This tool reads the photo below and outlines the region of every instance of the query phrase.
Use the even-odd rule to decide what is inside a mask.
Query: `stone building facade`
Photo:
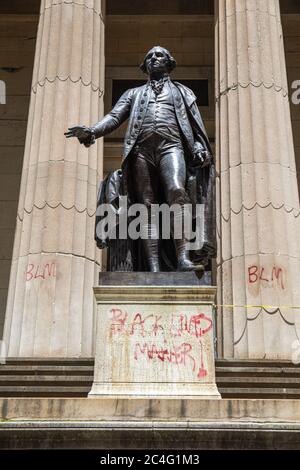
[[[124,126],[89,149],[79,146],[75,140],[66,141],[63,134],[69,125],[80,123],[92,125],[109,109],[120,87],[145,79],[138,67],[146,51],[154,44],[165,46],[175,55],[178,65],[173,78],[202,83],[205,97],[199,105],[215,154],[217,165],[217,223],[219,247],[214,276],[218,291],[216,329],[218,357],[242,359],[291,359],[293,348],[300,336],[300,319],[296,306],[300,306],[299,197],[297,179],[300,169],[300,108],[290,100],[295,80],[300,79],[300,10],[297,0],[215,0],[167,0],[163,2],[107,0],[32,0],[25,2],[11,0],[0,2],[0,79],[5,89],[5,104],[0,104],[0,204],[2,216],[0,222],[0,326],[9,357],[55,358],[92,357],[94,353],[94,305],[93,291],[99,270],[105,269],[105,261],[95,246],[93,236],[97,186],[103,175],[119,166]]]

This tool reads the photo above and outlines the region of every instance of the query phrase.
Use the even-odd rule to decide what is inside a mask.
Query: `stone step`
[[[283,375],[286,377],[293,377],[300,376],[300,367],[273,367],[274,368],[266,367],[248,367],[216,366],[216,374],[219,376],[235,375],[236,376],[270,376],[274,377]]]
[[[78,370],[63,372],[65,371],[57,371],[52,369],[47,371],[42,370],[23,372],[19,371],[18,375],[13,371],[1,371],[0,376],[0,382],[6,381],[13,381],[28,380],[32,381],[41,380],[75,381],[74,380],[84,381],[93,379],[93,370],[83,373],[82,371]],[[217,371],[217,379],[221,382],[227,382],[234,381],[236,382],[249,381],[250,383],[263,381],[270,382],[280,382],[284,381],[294,383],[300,382],[300,378],[297,373],[289,377],[283,373],[279,374],[254,374],[256,375],[247,374],[247,371],[243,371],[241,374],[236,374],[232,371],[229,373],[221,373]]]
[[[94,362],[93,358],[79,359],[55,359],[9,358],[4,366],[0,364],[0,396],[5,397],[9,396],[14,397],[86,397],[92,385],[94,368]],[[225,398],[257,398],[261,397],[274,398],[300,398],[300,367],[288,361],[229,360],[220,359],[216,360],[216,370],[217,384],[221,394]]]
[[[90,390],[90,386],[83,387],[49,386],[26,386],[22,385],[10,386],[0,386],[0,396],[3,397],[80,397],[86,397]],[[292,388],[284,388],[278,387],[266,388],[258,387],[244,388],[236,387],[232,388],[220,386],[218,388],[222,398],[263,398],[300,399],[300,390]]]
[[[277,398],[282,399],[300,399],[300,390],[292,388],[282,388],[278,387],[268,388],[255,387],[247,388],[241,388],[237,387],[233,388],[225,387],[217,387],[223,399],[224,398],[249,398],[253,399],[258,398],[266,399],[264,398],[273,399]]]
[[[300,364],[298,365],[293,364],[290,360],[264,360],[242,359],[244,360],[238,359],[216,359],[215,363],[217,367],[247,367],[245,368],[252,367],[257,367],[272,368],[276,367],[283,368],[281,367],[288,368],[292,368],[299,367],[300,369]]]
[[[35,366],[37,365],[58,366],[62,365],[67,367],[72,366],[87,366],[94,367],[94,358],[55,358],[51,359],[47,358],[19,358],[7,358],[5,365],[17,365],[15,366],[23,365]],[[262,360],[242,359],[244,360],[236,359],[216,359],[215,363],[217,367],[243,367],[241,368],[256,367],[272,368],[276,367],[281,368],[300,368],[300,364],[296,365],[287,360]],[[1,368],[4,365],[0,365]]]
[[[81,386],[71,387],[59,386],[61,387],[53,386],[26,386],[22,385],[12,386],[0,386],[0,396],[3,397],[61,397],[86,397],[91,387],[89,386]]]
[[[9,357],[11,358],[7,358],[5,364],[10,365],[57,365],[55,366],[61,365],[70,366],[74,365],[79,366],[87,365],[92,366],[94,365],[94,358],[25,358],[13,358]],[[268,360],[260,359],[262,360],[244,359],[216,359],[215,363],[217,367],[221,367],[225,366],[232,367],[279,367],[288,367],[293,368],[297,366],[288,360]],[[300,363],[298,366],[300,368]]]
[[[86,376],[74,375],[70,376],[48,375],[41,375],[33,376],[25,375],[21,376],[7,375],[2,375],[0,378],[0,386],[29,385],[33,384],[36,386],[44,385],[63,386],[69,386],[69,387],[78,385],[80,386],[82,385],[91,386],[93,381],[93,375]]]
[[[282,378],[274,377],[235,377],[229,376],[231,377],[217,377],[217,384],[221,387],[234,387],[235,385],[240,388],[242,387],[246,387],[250,388],[251,386],[256,387],[260,386],[263,387],[267,387],[280,386],[289,388],[290,387],[300,388],[300,378],[292,378],[280,377]]]
[[[70,375],[66,376],[56,375],[45,375],[40,374],[36,375],[24,375],[20,376],[10,375],[0,375],[0,385],[7,384],[21,384],[33,383],[36,385],[43,385],[46,381],[48,385],[52,383],[59,385],[71,386],[75,384],[83,384],[81,383],[91,384],[93,380],[93,375]],[[221,386],[227,386],[236,384],[240,387],[249,387],[249,384],[253,384],[253,386],[257,386],[261,384],[266,387],[272,386],[278,384],[282,384],[282,386],[291,387],[293,386],[300,387],[300,378],[272,377],[246,377],[248,376],[241,377],[229,376],[223,377],[217,376],[217,383]]]
[[[69,366],[61,365],[14,365],[6,364],[4,365],[0,365],[0,379],[2,375],[45,375],[49,374],[62,375],[64,376],[69,375],[85,375],[93,377],[94,369],[94,365],[89,365],[77,366],[73,365]]]
[[[6,364],[4,365],[0,365],[0,375],[23,375],[21,374],[34,375],[40,374],[42,375],[51,374],[54,372],[58,375],[93,375],[94,369],[93,365],[86,366],[64,365],[14,365]],[[284,375],[288,378],[289,374],[292,377],[300,376],[300,367],[276,367],[272,368],[268,367],[248,367],[216,366],[216,374],[219,376],[231,375],[244,376],[258,375],[269,376],[279,376]]]
[[[21,358],[15,357],[17,358],[7,358],[5,364],[6,365],[26,365],[33,366],[38,365],[57,366],[61,365],[66,366],[70,366],[75,365],[76,367],[81,366],[94,366],[94,358],[35,358]],[[0,367],[2,367],[1,363]]]

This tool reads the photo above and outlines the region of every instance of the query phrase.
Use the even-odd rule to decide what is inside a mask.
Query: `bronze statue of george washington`
[[[216,249],[215,238],[215,168],[210,145],[196,101],[194,93],[184,85],[170,79],[169,73],[176,67],[176,62],[167,49],[155,45],[146,55],[140,67],[149,77],[148,82],[139,87],[127,90],[118,101],[110,113],[92,127],[78,126],[72,127],[65,133],[66,137],[77,137],[80,143],[88,147],[94,143],[97,138],[107,135],[119,127],[124,121],[129,120],[124,144],[122,171],[108,176],[105,181],[106,191],[101,190],[98,203],[108,201],[103,194],[109,194],[110,184],[113,193],[117,186],[113,176],[122,174],[121,193],[128,196],[129,201],[142,204],[150,211],[152,204],[165,203],[170,206],[174,204],[182,208],[186,204],[203,204],[203,224],[201,249],[189,250],[185,236],[177,238],[171,236],[170,240],[163,240],[159,235],[153,236],[154,227],[150,223],[150,214],[146,223],[149,236],[139,241],[139,246],[135,245],[133,256],[135,261],[133,270],[163,271],[174,270],[182,271],[203,270],[209,258],[214,257]],[[100,240],[95,237],[99,247],[107,245],[108,240]]]

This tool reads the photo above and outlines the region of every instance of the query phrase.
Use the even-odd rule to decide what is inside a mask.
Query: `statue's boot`
[[[172,233],[176,251],[177,259],[177,271],[200,271],[204,272],[205,269],[203,264],[198,263],[197,265],[190,260],[187,248],[187,241],[184,235],[183,224],[184,206],[180,204],[180,210],[175,213],[171,225]],[[181,233],[183,238],[178,238],[174,237],[174,227],[176,223],[178,227],[182,227]]]
[[[142,240],[144,252],[148,265],[149,271],[154,272],[161,272],[159,253],[159,240],[157,234],[157,228],[149,224],[143,227],[143,228],[148,235],[148,238]]]
[[[175,247],[176,247],[177,259],[177,270],[180,271],[200,271],[204,272],[205,268],[203,264],[198,263],[196,264],[194,263],[189,259],[188,252],[186,249],[186,241],[181,239],[174,239]]]

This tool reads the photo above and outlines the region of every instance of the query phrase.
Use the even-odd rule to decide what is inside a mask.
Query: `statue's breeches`
[[[176,203],[184,203],[186,199],[185,193],[186,175],[186,166],[183,148],[181,142],[171,141],[157,134],[154,134],[146,140],[137,143],[132,152],[132,169],[135,197],[135,201],[147,205],[158,203],[159,194],[164,192],[164,201],[170,205]]]

